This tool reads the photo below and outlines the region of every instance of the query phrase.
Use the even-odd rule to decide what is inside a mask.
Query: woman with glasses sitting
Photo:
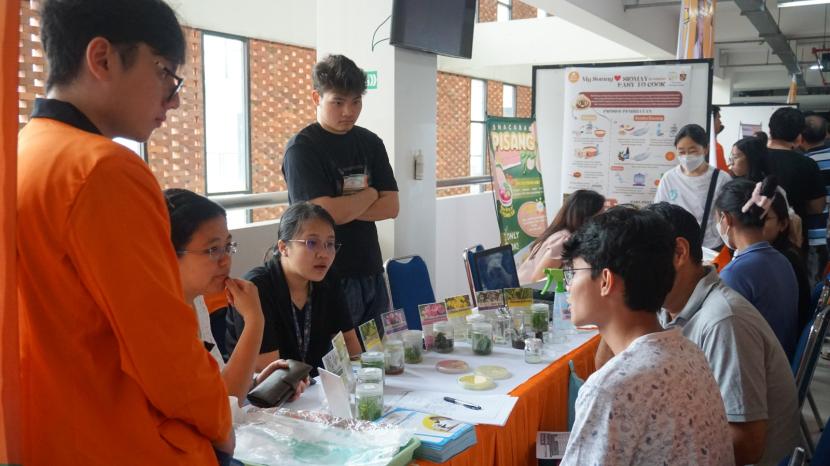
[[[239,403],[245,400],[248,392],[252,386],[260,382],[278,368],[287,368],[285,361],[275,362],[267,367],[257,368],[261,371],[254,380],[254,368],[262,339],[264,320],[256,287],[250,282],[229,277],[232,256],[238,249],[228,230],[225,209],[207,198],[185,189],[169,189],[164,191],[171,223],[171,238],[177,255],[182,286],[186,301],[194,307],[199,321],[201,339],[218,364],[229,395],[236,397]],[[240,333],[236,350],[225,364],[212,334],[209,313],[203,296],[222,292],[226,293],[231,306],[246,324],[246,330]],[[302,386],[298,394],[306,387]]]
[[[334,220],[324,208],[308,202],[292,204],[280,218],[277,244],[272,249],[273,254],[263,265],[252,270],[244,276],[257,287],[265,319],[264,332],[255,368],[260,369],[281,358],[302,361],[313,366],[312,375],[316,375],[318,367],[322,367],[322,357],[331,350],[331,338],[342,330],[350,355],[358,355],[361,350],[339,281],[327,276],[340,245],[335,241]],[[228,350],[234,351],[240,344],[247,322],[238,311],[228,313],[228,323],[226,343]]]

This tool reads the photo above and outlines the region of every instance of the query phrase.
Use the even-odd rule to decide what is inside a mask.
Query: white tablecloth
[[[553,345],[547,348],[541,364],[528,364],[524,362],[524,351],[500,345],[494,345],[492,354],[486,356],[474,355],[468,343],[456,343],[454,352],[447,354],[426,351],[421,364],[407,364],[404,373],[399,375],[390,375],[385,377],[384,397],[387,404],[394,405],[394,399],[405,392],[419,390],[444,392],[448,394],[507,394],[515,388],[544,369],[547,365],[586,342],[596,335],[597,331],[579,331],[563,343]],[[438,372],[434,367],[437,362],[446,359],[458,359],[467,362],[473,371],[479,365],[496,365],[504,367],[512,373],[512,378],[495,381],[497,385],[494,389],[480,391],[465,390],[456,380],[463,374],[446,374]],[[309,387],[299,400],[284,404],[284,408],[299,410],[317,410],[325,405],[321,383]]]

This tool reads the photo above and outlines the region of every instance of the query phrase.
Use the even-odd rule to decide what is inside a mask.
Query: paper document
[[[506,395],[495,395],[453,394],[452,396],[470,404],[481,406],[480,410],[471,409],[458,404],[451,403],[444,400],[447,393],[442,392],[412,391],[405,394],[394,402],[394,406],[421,412],[445,416],[460,421],[473,424],[486,424],[504,426],[518,398]]]
[[[329,405],[329,409],[332,415],[346,419],[351,419],[352,416],[348,391],[341,378],[341,377],[322,368],[318,368],[320,379],[322,383],[326,399]]]

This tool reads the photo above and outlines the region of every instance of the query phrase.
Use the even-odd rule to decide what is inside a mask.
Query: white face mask
[[[687,172],[693,172],[704,163],[704,156],[690,155],[681,155],[679,157],[680,163],[683,169]]]
[[[721,221],[725,216],[721,216],[716,224],[716,229],[725,246],[731,250],[736,250],[735,246],[730,244],[728,236],[728,232],[730,227],[727,225],[726,231],[722,231],[721,226]]]

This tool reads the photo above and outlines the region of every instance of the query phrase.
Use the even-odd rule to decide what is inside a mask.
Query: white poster
[[[692,77],[689,66],[634,66],[619,68],[585,67],[566,68],[564,74],[565,84],[563,131],[563,148],[562,193],[566,195],[578,189],[592,189],[605,195],[609,205],[625,203],[644,205],[652,202],[662,175],[678,163],[674,147],[674,138],[680,128],[691,121],[689,99]]]

